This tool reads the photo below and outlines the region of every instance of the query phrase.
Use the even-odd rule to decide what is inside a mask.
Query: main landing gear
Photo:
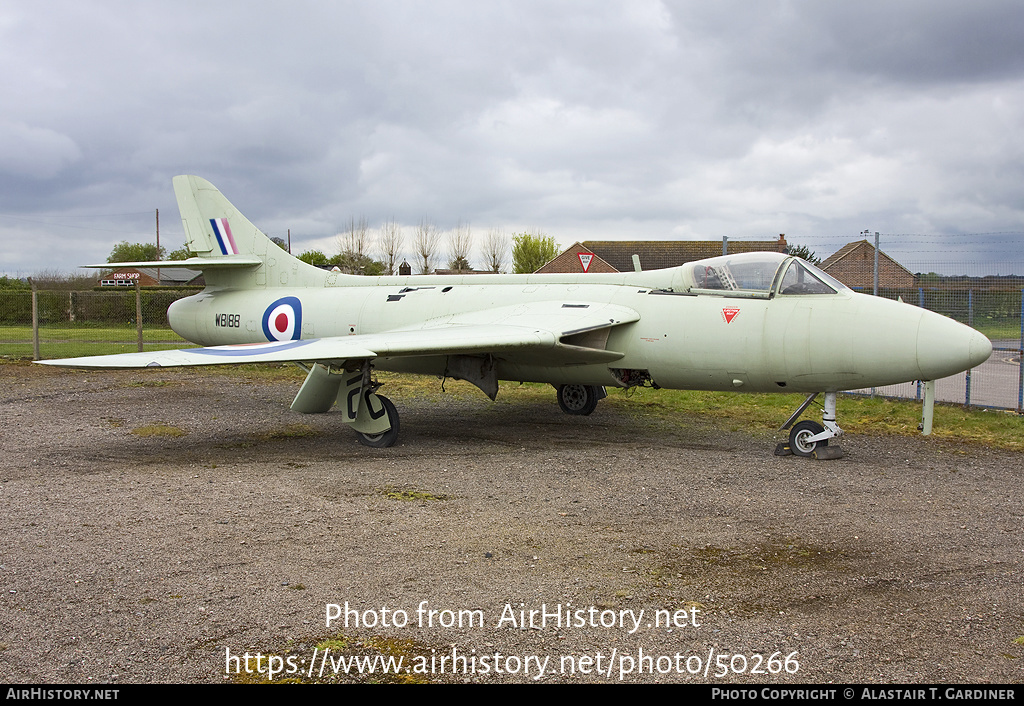
[[[360,443],[369,447],[382,448],[393,446],[399,437],[399,416],[394,404],[388,398],[375,394],[382,384],[373,379],[372,367],[368,359],[349,369],[339,368],[326,363],[316,363],[311,366],[300,366],[308,372],[307,377],[292,403],[291,410],[306,414],[328,412],[336,403],[341,410],[345,423],[350,425],[355,432]]]
[[[842,448],[834,445],[829,447],[829,441],[843,435],[843,430],[836,424],[836,392],[825,392],[821,425],[808,419],[793,425],[795,421],[815,399],[819,393],[812,393],[782,427],[780,431],[791,427],[788,443],[780,443],[775,450],[775,455],[783,456],[790,455],[820,459],[837,459],[843,456]]]
[[[384,431],[376,433],[367,433],[356,431],[357,437],[360,443],[366,446],[376,448],[385,448],[393,446],[398,439],[400,428],[399,416],[395,406],[388,398],[370,393],[366,395],[364,402],[368,405],[372,417],[376,413],[378,418],[386,415],[390,428]]]
[[[599,400],[607,396],[604,387],[570,384],[557,386],[557,398],[559,406],[564,413],[572,415],[590,415],[596,407]]]

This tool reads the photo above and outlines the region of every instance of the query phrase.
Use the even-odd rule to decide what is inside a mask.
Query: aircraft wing
[[[122,262],[81,265],[82,268],[117,270],[126,267],[169,268],[173,267],[200,270],[215,268],[254,268],[264,263],[259,258],[252,256],[234,255],[213,258],[193,257],[181,260],[144,261]]]
[[[529,358],[565,363],[596,363],[616,360],[624,354],[604,348],[609,328],[639,320],[639,314],[631,309],[617,305],[581,302],[536,302],[529,304],[481,311],[429,320],[417,326],[378,333],[322,338],[121,354],[41,361],[45,365],[91,369],[165,367],[281,362],[336,362],[384,357],[470,354],[488,353],[511,358]]]

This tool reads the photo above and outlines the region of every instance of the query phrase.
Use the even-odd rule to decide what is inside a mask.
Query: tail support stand
[[[924,394],[922,416],[922,421],[919,427],[923,435],[930,435],[932,431],[934,413],[935,391],[935,381],[924,381]]]

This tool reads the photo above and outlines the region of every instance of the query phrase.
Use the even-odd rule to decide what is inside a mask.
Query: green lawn
[[[41,358],[48,359],[99,355],[137,351],[137,333],[135,327],[64,326],[40,326],[39,333]],[[0,326],[0,358],[31,358],[33,354],[33,336],[31,326]],[[143,331],[144,350],[158,350],[191,347],[193,346],[169,329],[161,328],[148,328]]]
[[[986,336],[991,340],[1004,339],[1021,339],[1021,328],[1019,320],[1002,323],[976,323],[975,328]]]
[[[84,326],[60,326],[44,325],[39,328],[41,341],[79,341],[102,342],[135,341],[137,333],[134,326],[106,327]],[[32,326],[25,326],[0,326],[0,343],[27,341],[32,342]],[[185,341],[169,328],[143,328],[144,341],[159,342],[163,341],[182,342]]]

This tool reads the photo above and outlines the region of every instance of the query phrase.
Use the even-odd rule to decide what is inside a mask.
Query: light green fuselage
[[[684,268],[615,274],[430,276],[369,278],[328,273],[302,268],[283,273],[270,271],[271,287],[256,272],[230,273],[202,293],[175,303],[169,312],[172,328],[186,339],[204,345],[266,342],[262,319],[272,303],[286,296],[301,301],[301,339],[380,333],[414,327],[450,316],[540,302],[615,304],[638,312],[640,321],[614,326],[594,345],[623,355],[612,362],[581,364],[556,363],[543,354],[496,357],[499,379],[560,384],[623,385],[622,371],[645,371],[653,383],[663,388],[771,392],[834,391],[945,377],[982,362],[991,350],[988,340],[970,328],[922,308],[844,290],[827,294],[783,294],[777,283],[763,293],[694,291],[692,276]],[[426,355],[376,359],[373,364],[380,369],[434,375],[444,375],[447,356]]]

